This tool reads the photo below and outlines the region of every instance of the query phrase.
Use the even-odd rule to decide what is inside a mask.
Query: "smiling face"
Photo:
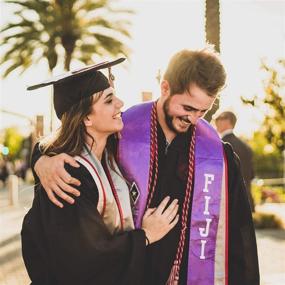
[[[109,89],[104,90],[102,95],[98,98],[95,97],[99,95],[93,95],[94,97],[91,113],[86,117],[85,121],[85,125],[89,132],[98,136],[108,136],[111,134],[121,131],[123,127],[123,124],[121,116],[121,109],[123,106],[123,102],[119,98],[114,95],[114,89],[110,87]]]
[[[164,81],[161,86],[164,100],[162,107],[163,107],[164,119],[167,126],[172,132],[176,134],[181,133],[187,132],[191,124],[196,124],[199,118],[203,117],[205,114],[211,107],[216,97],[210,97],[205,91],[200,88],[195,84],[191,84],[188,91],[181,94],[174,94],[170,96],[170,90],[168,82]]]

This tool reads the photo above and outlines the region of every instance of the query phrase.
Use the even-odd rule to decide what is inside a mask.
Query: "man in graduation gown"
[[[217,95],[225,83],[225,71],[217,56],[210,50],[195,51],[183,50],[172,57],[161,83],[161,95],[158,101],[136,106],[126,111],[123,117],[125,125],[118,148],[118,160],[123,174],[130,183],[131,187],[130,192],[133,199],[135,224],[139,227],[143,213],[148,207],[156,207],[166,195],[178,199],[180,207],[180,220],[176,227],[161,240],[147,247],[143,285],[152,285],[176,284],[185,285],[212,285],[216,284],[245,285],[259,285],[259,275],[256,242],[249,203],[240,170],[238,158],[234,154],[229,144],[222,143],[217,134],[210,125],[201,118],[212,105]],[[33,162],[43,184],[47,186],[49,197],[58,204],[53,191],[60,197],[66,198],[64,191],[71,193],[77,193],[75,188],[65,184],[73,179],[65,171],[60,175],[55,166],[70,158],[56,158],[40,157],[40,152],[34,152]],[[53,176],[60,180],[56,189],[47,181]],[[50,161],[53,165],[52,169],[45,169],[41,163],[46,160]]]

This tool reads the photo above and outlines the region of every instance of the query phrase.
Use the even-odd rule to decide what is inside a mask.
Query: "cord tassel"
[[[172,267],[168,280],[167,279],[166,285],[178,285],[179,279],[179,270],[178,261],[175,261],[173,266]]]

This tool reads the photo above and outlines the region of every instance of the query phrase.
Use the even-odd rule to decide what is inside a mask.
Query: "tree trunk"
[[[219,53],[220,53],[220,9],[219,0],[205,0],[205,24],[206,42],[210,44],[214,45],[215,50]],[[209,123],[212,119],[212,117],[216,112],[219,108],[219,99],[217,98],[213,106],[207,113],[205,117],[205,118]]]
[[[70,69],[70,64],[72,59],[72,55],[74,51],[75,47],[76,40],[76,36],[71,33],[73,32],[69,32],[67,31],[65,35],[63,35],[61,39],[65,52],[64,69],[67,71],[71,70]]]
[[[207,42],[214,45],[215,50],[220,53],[220,9],[219,0],[205,0],[205,6],[206,4],[205,11],[205,18],[206,24],[205,22],[206,40]]]
[[[71,70],[70,69],[71,57],[72,59],[72,53],[66,51],[64,65],[64,69],[67,71]]]

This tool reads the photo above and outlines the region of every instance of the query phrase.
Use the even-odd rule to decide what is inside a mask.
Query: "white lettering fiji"
[[[204,210],[203,215],[204,213],[206,225],[205,228],[199,228],[199,231],[201,238],[205,238],[208,237],[212,220],[212,219],[206,217],[210,215],[209,208],[209,203],[211,199],[211,197],[209,191],[209,186],[214,180],[214,175],[205,173],[204,175],[205,181],[203,192],[209,194],[205,194],[204,198],[205,202]],[[207,241],[208,240],[202,239],[201,240],[201,244],[200,259],[205,259],[205,248]]]

